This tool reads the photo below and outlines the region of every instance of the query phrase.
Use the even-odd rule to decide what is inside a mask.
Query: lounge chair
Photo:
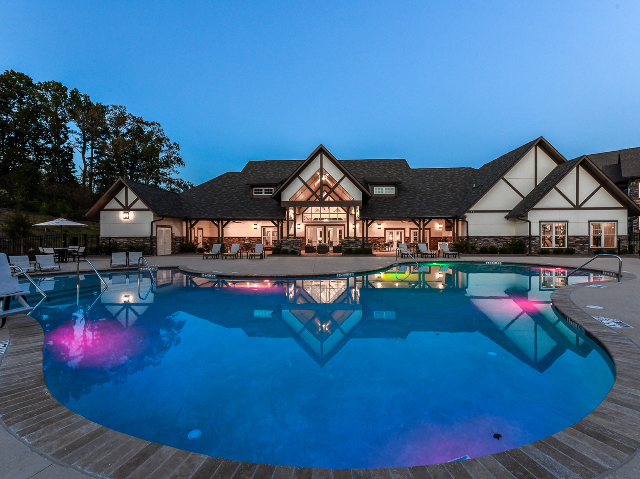
[[[111,258],[110,266],[112,267],[117,266],[126,266],[127,264],[127,254],[128,253],[125,252],[121,253],[112,253]]]
[[[19,314],[26,314],[33,310],[27,302],[25,296],[29,294],[29,290],[20,285],[18,278],[13,276],[11,270],[6,254],[0,252],[0,301],[2,304],[2,309],[0,309],[0,317],[1,319],[0,328],[4,326],[8,317]],[[9,309],[11,298],[19,301],[20,307],[13,309]]]
[[[220,257],[221,253],[221,246],[223,246],[219,243],[217,243],[212,245],[211,250],[210,252],[205,252],[203,255],[203,259],[214,258]]]
[[[443,256],[443,257],[447,257],[447,258],[452,256],[454,257],[458,257],[458,252],[454,252],[449,250],[448,243],[438,243],[439,251],[440,252],[442,252]]]
[[[28,272],[35,272],[35,267],[31,265],[30,261],[28,256],[9,256],[9,261],[12,266],[20,267],[23,271]]]
[[[254,251],[249,253],[248,254],[249,259],[259,257],[257,258],[263,259],[264,257],[264,245],[262,244],[256,244]]]
[[[128,255],[128,264],[137,266],[138,264],[139,259],[143,257],[142,252],[129,252]]]
[[[52,254],[46,254],[44,255],[36,255],[36,267],[41,271],[51,271],[57,268],[60,271],[60,265],[55,263],[55,256]]]
[[[232,258],[236,259],[240,253],[240,244],[232,244],[230,251],[226,253],[225,252],[223,258]]]
[[[55,252],[54,248],[42,248],[43,255],[44,254],[55,254]]]
[[[418,243],[418,254],[422,257],[429,257],[433,258],[437,255],[436,254],[435,252],[429,250],[428,245],[424,243]]]
[[[409,252],[406,244],[404,243],[398,243],[396,252],[396,256],[400,256],[401,258],[408,257],[410,256],[410,252]]]

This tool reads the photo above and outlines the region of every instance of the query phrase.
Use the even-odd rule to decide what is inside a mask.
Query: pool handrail
[[[138,280],[140,279],[140,275],[141,271],[143,268],[142,261],[143,263],[143,260],[146,265],[146,269],[148,270],[151,277],[152,284],[155,283],[155,279],[153,274],[153,270],[146,257],[145,256],[141,256],[138,260]]]
[[[48,297],[26,272],[19,266],[10,264],[10,267],[13,273],[15,274],[14,270],[18,270],[17,275],[23,274],[28,280],[44,298],[48,298]]]
[[[79,291],[80,285],[80,262],[87,262],[91,267],[94,271],[100,280],[103,286],[104,286],[104,290],[108,289],[108,285],[95,267],[89,259],[83,258],[78,258],[76,276],[77,274],[77,288]]]
[[[618,255],[612,254],[604,254],[597,254],[582,265],[570,272],[567,276],[568,278],[582,268],[591,262],[599,257],[604,257],[602,256],[611,257],[616,257],[619,261],[617,279],[617,283],[621,282],[622,266],[622,259]]]

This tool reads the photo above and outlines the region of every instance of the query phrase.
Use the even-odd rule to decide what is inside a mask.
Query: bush
[[[510,252],[509,248],[507,247],[500,247],[498,250],[499,254],[509,254]]]
[[[19,211],[15,211],[4,216],[4,222],[1,226],[2,231],[11,239],[18,239],[31,235],[33,231],[32,225],[34,222],[33,218],[27,213]]]
[[[352,254],[353,251],[352,248],[347,248],[344,250],[345,254]]]
[[[463,240],[459,240],[461,241],[453,242],[452,244],[454,251],[461,253],[469,253],[476,250],[476,243],[470,243],[469,241]]]
[[[553,254],[557,255],[566,253],[564,248],[557,248],[553,250]]]
[[[357,254],[363,254],[364,252],[364,248],[358,247],[359,248],[355,248],[354,253]]]
[[[289,254],[289,250],[286,248],[281,248],[280,250],[280,254]]]
[[[140,243],[132,242],[130,242],[126,244],[126,250],[130,252],[139,252],[146,253],[147,245]]]
[[[597,255],[598,254],[603,254],[606,252],[603,249],[599,248],[597,249],[594,250],[596,251],[592,252]]]
[[[629,247],[629,254],[634,254],[635,252],[635,244],[630,244]]]
[[[372,248],[368,247],[366,248],[364,248],[364,254],[372,254]]]
[[[488,247],[490,255],[491,254],[498,254],[499,252],[498,246],[492,245]]]
[[[272,255],[276,255],[281,254],[282,250],[282,248],[278,246],[274,246],[272,250]]]
[[[180,243],[179,248],[180,252],[185,253],[195,253],[197,249],[197,244],[196,244],[192,242],[188,242],[184,243]]]
[[[487,246],[482,246],[481,248],[480,246],[479,253],[482,254],[489,254],[490,252],[490,248]]]
[[[511,254],[526,254],[527,250],[525,241],[520,240],[513,240],[509,242],[508,242],[506,246],[508,248],[508,252]]]
[[[570,247],[566,249],[566,254],[571,254],[569,255],[575,254],[576,251],[575,248]]]
[[[198,247],[196,251],[201,254],[205,252],[205,249],[201,247]]]
[[[292,255],[298,255],[298,252],[297,251],[292,249],[292,250],[289,251],[289,254]]]

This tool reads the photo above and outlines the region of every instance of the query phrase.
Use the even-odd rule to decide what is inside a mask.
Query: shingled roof
[[[617,183],[623,182],[631,178],[636,178],[640,177],[640,147],[632,148],[594,154],[585,155],[596,165],[613,181]]]
[[[183,209],[180,194],[166,190],[153,186],[142,184],[129,179],[122,178],[123,182],[153,211],[158,215],[162,216],[183,217]]]

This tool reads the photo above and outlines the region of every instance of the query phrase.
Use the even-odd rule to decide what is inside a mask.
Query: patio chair
[[[438,243],[439,251],[440,252],[442,252],[443,256],[443,257],[447,257],[447,258],[452,256],[454,257],[458,257],[458,252],[454,252],[449,250],[448,243]]]
[[[45,254],[45,252],[42,246],[38,246],[37,249],[38,249],[38,253],[41,254]]]
[[[436,254],[435,252],[429,250],[428,245],[424,243],[419,243],[418,246],[418,254],[422,257],[429,257],[433,258],[437,255]]]
[[[23,271],[28,272],[35,272],[35,267],[31,265],[30,261],[28,256],[9,256],[9,261],[11,265],[20,267]]]
[[[402,258],[409,257],[410,253],[405,243],[398,243],[396,252],[396,256],[398,256],[398,255]]]
[[[224,254],[223,258],[231,258],[236,259],[240,253],[240,244],[232,244],[230,251]]]
[[[110,266],[112,267],[117,266],[126,266],[127,264],[127,255],[124,251],[123,253],[112,253],[111,258]]]
[[[133,265],[137,266],[138,264],[138,260],[143,256],[142,252],[129,252],[128,255],[128,265]]]
[[[55,256],[52,254],[46,254],[44,255],[36,255],[36,267],[41,271],[51,271],[57,268],[60,271],[60,265],[55,263]]]
[[[0,311],[0,317],[1,319],[0,328],[4,326],[8,317],[19,314],[26,314],[33,310],[27,302],[25,296],[29,294],[29,290],[20,285],[18,278],[13,276],[11,270],[6,254],[0,252],[0,301],[2,304],[2,308]],[[17,300],[20,306],[14,309],[9,309],[11,299]]]
[[[223,246],[219,243],[212,245],[211,250],[210,252],[205,252],[203,255],[203,259],[213,258],[220,257],[221,253],[221,246]]]
[[[55,252],[54,248],[45,248],[47,247],[43,248],[42,249],[43,254],[55,254]]]
[[[317,253],[320,254],[328,254],[329,250],[329,246],[326,244],[318,244],[317,249]]]
[[[257,257],[261,259],[265,258],[264,257],[264,245],[262,244],[256,244],[254,251],[249,253],[248,254],[249,259],[251,259]]]
[[[82,246],[83,247],[80,247],[76,250],[69,250],[69,254],[73,260],[73,258],[79,259],[81,257],[86,258],[86,247]]]

